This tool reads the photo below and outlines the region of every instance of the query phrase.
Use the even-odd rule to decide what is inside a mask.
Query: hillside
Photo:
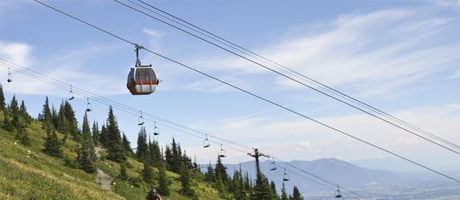
[[[118,199],[144,199],[149,189],[145,184],[141,183],[136,187],[118,178],[120,171],[120,166],[118,163],[106,160],[99,160],[96,166],[115,179],[112,183],[112,190],[104,190],[100,185],[96,183],[96,173],[92,174],[87,173],[81,170],[65,166],[64,159],[53,157],[43,153],[44,140],[46,133],[42,130],[40,122],[35,121],[26,126],[26,131],[30,139],[30,146],[25,146],[18,143],[15,138],[14,133],[6,131],[0,127],[0,199],[109,199],[113,200]],[[199,181],[195,179],[192,183],[192,187],[196,192],[197,199],[219,199],[218,192],[207,183]],[[171,183],[170,187],[171,195],[164,199],[184,200],[191,199],[179,194],[180,187],[179,175],[168,171],[167,177]],[[127,169],[127,174],[132,178],[140,177],[143,169],[143,164],[132,158],[128,158],[129,167]],[[75,159],[76,155],[77,143],[69,139],[63,148],[63,153],[71,159]],[[3,121],[3,114],[0,114],[0,121]],[[64,136],[58,132],[58,136],[60,139]],[[154,168],[154,177],[157,174]],[[103,150],[100,154],[105,154]]]

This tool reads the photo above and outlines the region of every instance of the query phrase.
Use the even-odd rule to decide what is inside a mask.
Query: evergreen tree
[[[107,148],[108,144],[108,139],[106,126],[104,123],[101,128],[101,130],[99,140],[100,144],[104,147]]]
[[[155,140],[149,144],[149,151],[152,162],[152,165],[157,168],[160,168],[163,162],[164,162],[163,159],[162,153],[159,145],[157,140],[156,142]]]
[[[273,195],[272,194],[268,181],[268,179],[264,177],[262,177],[261,183],[255,185],[254,192],[251,197],[252,200],[272,200]]]
[[[18,103],[15,96],[14,95],[11,101],[9,110],[12,115],[12,122],[11,122],[13,126],[16,130],[18,133],[19,131],[19,130],[23,128],[23,126],[20,120],[20,115],[19,110]]]
[[[166,170],[164,164],[160,164],[162,165],[159,168],[159,178],[158,180],[159,184],[158,191],[161,195],[168,196],[170,195],[169,185],[169,181],[167,179],[166,174]]]
[[[70,132],[70,124],[65,115],[64,107],[64,103],[61,103],[60,108],[58,114],[58,126],[57,128],[60,133],[64,134],[64,136],[62,142],[64,144],[65,144],[69,136]]]
[[[63,107],[63,113],[68,122],[68,128],[70,135],[72,135],[74,140],[78,141],[80,140],[80,136],[78,128],[78,122],[76,118],[75,113],[71,105],[68,101],[65,101]]]
[[[58,113],[53,105],[51,111],[52,115],[51,113],[52,118],[52,122],[53,126],[57,129],[59,128],[59,120],[60,122],[59,118]]]
[[[0,83],[0,110],[3,110],[3,112],[6,108],[6,104],[3,88],[3,87]]]
[[[132,151],[130,143],[128,139],[124,133],[123,132],[122,142],[124,150],[127,154],[132,156],[133,155],[134,155],[133,151]]]
[[[113,112],[112,106],[111,108],[110,106],[107,122],[107,136],[106,140],[107,144],[106,146],[108,153],[108,154],[107,158],[114,161],[118,162],[122,162],[126,160],[125,154],[120,133],[120,132],[117,121]]]
[[[173,156],[171,149],[168,144],[167,146],[166,144],[165,155],[166,165],[167,169],[171,169],[172,167],[170,166],[174,165]]]
[[[138,134],[137,145],[137,147],[136,156],[139,161],[142,162],[144,161],[145,156],[147,156],[148,147],[147,140],[147,136],[146,131],[144,127],[141,127],[141,128]]]
[[[92,133],[93,141],[95,143],[96,147],[99,142],[99,135],[100,135],[98,123],[95,120],[93,123],[92,129]]]
[[[152,184],[153,182],[153,175],[152,170],[149,159],[147,158],[148,159],[144,159],[144,167],[142,172],[143,178],[146,183]]]
[[[220,178],[223,182],[224,184],[228,182],[228,176],[226,168],[222,163],[220,156],[218,156],[217,163],[216,162],[215,170],[216,178]]]
[[[270,185],[270,189],[272,193],[272,199],[276,200],[280,199],[280,198],[277,193],[276,185],[274,181],[271,181]]]
[[[20,143],[27,146],[30,146],[30,140],[28,136],[27,132],[25,128],[21,127],[21,129],[20,127],[16,134],[16,139],[19,140]]]
[[[81,143],[80,148],[77,153],[77,161],[79,165],[79,168],[89,173],[94,173],[96,170],[96,156],[95,152],[94,143],[92,140],[88,119],[86,111],[83,119],[82,132]]]
[[[289,200],[288,194],[287,194],[284,182],[283,181],[281,192],[281,200]]]
[[[182,168],[181,166],[180,180],[181,184],[181,188],[180,192],[182,195],[189,196],[194,196],[195,194],[195,193],[191,187],[190,182],[190,172],[188,168],[184,166]]]
[[[3,113],[4,115],[3,123],[2,125],[5,130],[11,132],[14,130],[14,127],[11,122],[9,118],[9,111],[5,109]]]
[[[209,164],[207,168],[207,173],[206,171],[204,180],[208,182],[215,182],[215,178],[216,180],[214,170],[211,164],[211,162],[209,162]]]
[[[56,157],[61,157],[62,155],[61,143],[59,141],[57,134],[50,128],[46,128],[47,130],[47,135],[45,139],[44,149],[43,151],[47,154]]]
[[[23,102],[22,100],[19,110],[20,117],[24,119],[27,124],[28,122],[28,124],[32,121],[32,117],[28,114],[25,104],[24,100]]]
[[[42,115],[43,121],[42,125],[43,129],[51,127],[53,123],[52,122],[52,115],[49,104],[49,100],[47,96],[46,98],[45,103],[43,106]]]
[[[294,185],[293,194],[293,198],[291,199],[296,200],[304,200],[304,199],[300,193],[299,189],[295,186]]]

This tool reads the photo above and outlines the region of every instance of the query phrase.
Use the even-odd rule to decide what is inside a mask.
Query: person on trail
[[[146,200],[162,200],[161,196],[157,193],[155,188],[153,188],[148,194],[146,198]]]

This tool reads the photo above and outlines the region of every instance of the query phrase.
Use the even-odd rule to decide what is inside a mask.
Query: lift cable
[[[400,129],[438,146],[450,151],[456,154],[460,155],[460,146],[457,145],[431,133],[406,122],[368,104],[335,89],[320,82],[301,74],[300,73],[281,65],[277,63],[276,64],[291,71],[296,73],[296,76],[300,76],[317,85],[328,90],[345,99],[345,100],[321,90],[313,86],[309,85],[283,73],[271,68],[252,59],[206,39],[182,28],[158,18],[140,10],[118,0],[112,0],[124,6],[142,14],[150,18],[154,19],[188,34],[203,41],[257,65],[270,71],[276,74],[313,90],[351,107]],[[130,0],[126,0],[131,3],[156,14],[164,17],[183,26],[185,26],[184,24],[172,19],[166,17],[152,10]],[[221,41],[217,41],[224,45],[248,56],[255,53],[252,52],[248,53],[236,48],[242,48],[236,44],[236,47],[226,44]],[[438,140],[459,150],[453,149],[433,140]],[[409,129],[412,129],[435,139],[430,139]],[[203,35],[203,33],[195,30],[193,28],[186,26],[187,28],[199,33]],[[140,0],[137,0],[147,5],[153,6]],[[388,118],[380,117],[379,114],[383,115]],[[360,104],[355,106],[352,102]],[[211,37],[206,35],[209,39]],[[225,40],[223,41],[227,42],[229,41]],[[360,106],[366,107],[364,108],[358,106]],[[396,123],[392,121],[392,120],[396,121]],[[371,109],[367,110],[364,109]]]
[[[27,69],[13,63],[2,58],[0,60],[7,63],[1,63],[0,61],[0,66],[8,68],[12,68],[13,70],[43,82],[67,91],[68,89],[66,83],[34,71],[34,70]],[[90,95],[86,92],[81,92],[82,88],[74,92],[86,98],[93,98],[95,102],[99,103],[103,105],[112,106],[113,108],[134,116],[138,117],[138,111],[136,110],[129,109],[122,107],[112,105],[110,102],[102,101],[94,95]],[[156,121],[158,123],[165,127],[184,133],[191,135],[200,139],[204,139],[203,137],[194,133],[189,132],[173,126],[169,126],[168,124]],[[244,150],[234,147],[230,145],[225,145],[225,146],[235,150],[243,153],[246,155],[248,152]],[[155,122],[155,119],[151,119],[150,117],[145,117],[145,120]],[[223,144],[216,141],[208,139],[208,141],[212,142],[219,145]],[[310,178],[307,179],[319,184],[326,185],[323,183],[321,183]],[[317,178],[316,174],[314,178]],[[334,186],[337,184],[333,184]]]
[[[146,48],[143,49],[152,54],[181,66],[195,72],[229,86],[235,89],[245,93],[256,98],[264,101],[270,104],[274,105],[287,111],[309,120],[321,125],[343,135],[347,136],[354,139],[385,152],[418,166],[437,174],[444,177],[454,181],[460,184],[460,180],[431,168],[410,159],[388,150],[384,148],[362,139],[325,123],[307,116],[299,112],[294,110],[275,102],[260,96],[256,94],[225,81],[206,73],[173,59]],[[65,12],[53,7],[38,0],[32,0],[38,3],[55,11],[70,17],[86,24],[91,24]],[[116,34],[114,34],[103,29],[98,27],[96,29],[101,31],[112,36]],[[121,40],[133,45],[136,43],[134,43],[123,38]],[[92,27],[96,27],[95,25],[89,25]],[[118,36],[116,38],[120,39],[122,37]]]

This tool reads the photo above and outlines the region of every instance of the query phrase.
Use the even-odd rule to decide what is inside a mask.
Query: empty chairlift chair
[[[270,165],[270,170],[273,171],[277,170],[277,169],[274,158],[271,159],[273,159]]]
[[[154,121],[154,130],[153,135],[156,136],[160,135],[160,133],[159,129],[156,125],[156,121]]]
[[[87,105],[86,112],[91,112],[92,110],[92,106],[90,102],[89,103],[89,98],[87,98]]]
[[[203,148],[209,148],[210,146],[210,142],[209,142],[207,134],[206,133],[206,138],[203,142]]]
[[[283,180],[285,182],[289,181],[290,179],[289,175],[286,173],[286,169],[284,169]]]
[[[70,85],[70,90],[68,96],[68,100],[70,101],[74,99],[75,97],[74,93],[73,92],[72,85]]]
[[[13,81],[11,73],[10,67],[8,67],[8,77],[7,82],[9,83]]]
[[[334,197],[337,198],[342,198],[342,194],[341,193],[338,185],[337,184],[337,189]]]
[[[223,148],[221,143],[221,148],[219,152],[219,157],[221,158],[225,158],[226,156],[226,152]]]
[[[128,76],[127,83],[127,87],[132,95],[147,95],[153,93],[156,89],[156,88],[160,81],[158,80],[157,75],[151,64],[149,65],[142,65],[139,58],[139,50],[142,49],[142,46],[136,44],[136,62],[135,67],[131,68]]]
[[[138,125],[141,126],[145,124],[143,123],[145,123],[142,115],[142,111],[140,111],[140,115],[138,119]]]

